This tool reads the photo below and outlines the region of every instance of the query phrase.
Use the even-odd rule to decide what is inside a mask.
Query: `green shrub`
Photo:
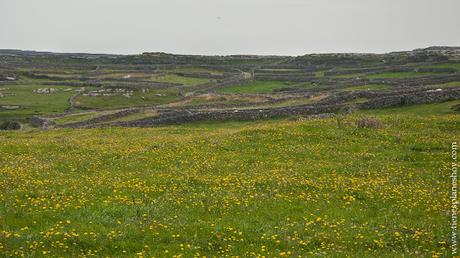
[[[19,122],[11,121],[4,121],[0,123],[0,130],[17,130],[21,129],[21,124]]]

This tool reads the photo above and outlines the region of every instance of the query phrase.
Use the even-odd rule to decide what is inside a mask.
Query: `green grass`
[[[221,71],[210,69],[202,67],[179,67],[175,69],[172,71],[177,72],[201,72],[213,74],[218,75],[220,75],[224,73]]]
[[[382,84],[367,84],[369,85],[364,85],[358,86],[348,87],[340,90],[345,91],[362,90],[366,91],[367,90],[386,90],[391,89],[391,86]]]
[[[154,81],[172,83],[177,83],[182,84],[186,86],[192,86],[196,85],[210,82],[210,80],[209,79],[201,78],[194,78],[181,76],[174,74],[167,74],[165,75],[154,79]]]
[[[389,108],[371,110],[359,111],[360,112],[367,114],[390,115],[414,115],[418,116],[425,115],[440,115],[459,114],[452,109],[453,106],[460,104],[460,100],[455,100],[441,103],[430,104],[413,105],[401,107]]]
[[[368,101],[368,99],[363,97],[364,98],[358,98],[345,102],[348,104],[355,104],[364,103]]]
[[[79,95],[75,100],[77,107],[81,108],[90,109],[111,109],[128,107],[137,106],[148,106],[152,105],[163,104],[174,101],[180,99],[177,89],[172,88],[170,89],[156,90],[152,90],[148,93],[143,93],[139,91],[134,91],[133,95],[129,98],[120,95],[110,96],[96,96],[98,97],[85,96]],[[165,96],[158,96],[154,94],[162,94]]]
[[[70,123],[79,122],[97,117],[97,116],[104,115],[111,113],[112,112],[82,112],[84,113],[79,113],[71,114],[61,117],[52,120],[58,125],[63,124]]]
[[[284,107],[301,105],[313,104],[311,103],[317,102],[313,99],[309,98],[298,98],[294,99],[290,99],[285,101],[273,103],[274,104],[269,104],[255,107],[256,110],[257,109],[263,108]],[[253,108],[255,108],[254,107],[250,107]]]
[[[388,108],[383,114],[371,113],[384,123],[383,129],[359,129],[353,123],[365,114],[348,115],[340,128],[335,118],[299,122],[280,120],[257,122],[196,123],[189,125],[154,128],[122,128],[5,132],[0,133],[0,201],[0,225],[2,232],[0,255],[7,257],[18,253],[30,257],[54,256],[73,257],[77,256],[150,257],[195,256],[286,257],[309,256],[336,257],[428,257],[434,254],[447,257],[450,232],[448,212],[450,208],[449,187],[450,144],[460,133],[459,116],[447,113],[452,103],[416,107],[433,113],[415,113],[408,108],[402,109],[396,118]]]
[[[324,77],[324,71],[318,71],[314,73],[316,77]]]
[[[460,100],[441,103],[374,110],[360,110],[355,113],[326,119],[301,119],[297,116],[256,121],[196,122],[180,125],[145,128],[58,129],[40,130],[26,125],[25,130],[0,132],[0,257],[272,257],[449,257],[450,227],[449,223],[451,144],[460,134],[460,113],[451,107],[460,105]],[[166,70],[160,81],[188,85],[142,93],[136,90],[133,97],[77,97],[78,112],[54,119],[59,124],[82,121],[126,107],[162,104],[178,101],[170,105],[231,104],[262,101],[261,96],[245,96],[204,94],[190,101],[179,96],[179,91],[209,90],[194,86],[210,80],[177,76],[173,72],[220,72],[198,67],[182,67],[177,70]],[[6,85],[15,96],[0,98],[0,105],[21,106],[18,110],[0,110],[0,119],[24,119],[33,115],[51,115],[61,113],[69,106],[68,100],[75,92],[59,92],[46,95],[34,94],[31,90],[44,87],[69,88],[39,85],[48,81],[21,77],[17,85]],[[278,81],[253,81],[244,85],[219,88],[220,93],[271,93],[284,88],[321,88],[321,85]],[[119,70],[106,69],[98,70],[113,73],[103,82],[111,83],[110,78],[119,78],[126,74],[152,76],[150,80],[157,80],[154,73],[125,63]],[[312,98],[292,98],[292,93],[286,95],[286,101],[270,104],[265,107],[278,107],[309,104],[324,98],[329,92],[316,92]],[[143,112],[133,114],[104,123],[131,121],[159,114],[146,108]],[[364,117],[378,119],[383,125],[380,129],[358,128],[357,122]],[[406,78],[441,73],[383,73],[377,78]],[[40,68],[44,73],[57,74],[90,72],[95,66],[86,70]],[[340,90],[387,90],[386,85],[364,85]],[[280,61],[234,60],[227,63],[260,64]],[[99,61],[65,59],[68,64],[95,64]],[[459,69],[458,62],[434,66]],[[458,87],[458,81],[431,87]],[[51,67],[59,62],[45,60],[43,67]],[[347,74],[342,78],[363,77],[367,74]],[[365,97],[347,102],[351,104],[366,102]],[[111,110],[83,112],[83,109],[107,109]],[[362,63],[381,62],[373,58]],[[323,77],[325,73],[318,71],[314,76]]]
[[[441,75],[446,73],[425,72],[389,72],[388,73],[384,73],[368,75],[363,76],[370,79],[378,79],[383,78],[381,79],[390,78],[407,78],[424,76]]]
[[[68,115],[54,119],[52,120],[57,124],[62,124],[76,122],[83,121],[94,117],[97,116],[97,112],[90,112],[86,113],[80,113]]]
[[[433,68],[450,68],[460,70],[460,62],[447,62],[449,63],[436,64],[428,67]]]
[[[201,98],[195,98],[197,99],[193,99],[184,106],[188,106],[201,105],[222,104],[230,105],[233,104],[240,104],[247,103],[250,101],[246,99],[239,99],[219,100],[215,100],[217,99],[209,100]]]
[[[141,112],[130,114],[130,115],[115,119],[109,122],[123,122],[136,120],[145,118],[149,117],[153,117],[159,115],[155,112],[149,111],[150,110],[146,110]]]
[[[18,84],[16,85],[12,85],[0,86],[0,88],[8,88],[8,90],[2,90],[1,93],[12,93],[16,95],[12,96],[7,96],[0,99],[0,106],[12,105],[15,106],[20,106],[20,108],[15,110],[7,110],[0,108],[0,120],[13,119],[19,119],[19,120],[36,115],[45,115],[62,113],[65,109],[69,107],[68,99],[76,93],[73,90],[65,93],[62,89],[66,89],[70,87],[54,86],[47,86],[32,84]],[[60,91],[48,94],[39,94],[33,93],[33,90],[41,88],[50,88],[61,89]]]
[[[425,72],[387,72],[383,73],[371,74],[361,73],[357,73],[338,75],[332,77],[341,78],[359,78],[380,79],[401,78],[408,78],[424,76],[441,75],[445,74],[446,73]]]
[[[348,74],[345,74],[335,75],[331,77],[340,78],[353,78],[364,77],[367,75],[364,73],[352,73]]]
[[[291,87],[296,84],[291,82],[277,81],[252,81],[245,84],[236,86],[231,86],[219,88],[217,91],[219,93],[270,93],[283,88]],[[310,88],[315,86],[310,84],[306,83],[302,85],[296,85],[296,87],[303,88]]]
[[[439,88],[456,87],[460,87],[460,81],[455,81],[451,82],[441,84],[431,85],[430,86],[434,88]]]

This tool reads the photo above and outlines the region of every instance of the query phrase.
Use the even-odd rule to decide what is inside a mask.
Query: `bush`
[[[455,112],[460,112],[460,104],[456,104],[458,105],[454,105],[452,108],[452,110],[457,111]]]
[[[377,118],[369,117],[364,117],[366,118],[361,118],[356,121],[356,124],[358,128],[375,128],[373,129],[383,128],[383,123],[379,120]]]
[[[21,124],[19,122],[11,121],[5,121],[0,123],[0,130],[17,130],[21,129]]]

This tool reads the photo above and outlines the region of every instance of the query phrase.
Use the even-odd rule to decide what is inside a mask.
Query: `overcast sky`
[[[309,53],[348,52],[375,52],[379,53],[400,50],[407,50],[435,45],[460,46],[460,0],[74,0],[0,0],[0,48],[8,48],[65,52],[112,53],[127,54],[158,51],[187,54],[262,54],[299,55]]]

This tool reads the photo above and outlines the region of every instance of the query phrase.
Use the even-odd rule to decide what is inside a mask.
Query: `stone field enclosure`
[[[15,257],[355,257],[450,257],[450,147],[460,134],[460,47],[431,47],[411,51],[382,54],[313,54],[301,56],[204,56],[145,53],[138,55],[73,54],[10,50],[0,50],[0,188],[0,256]]]

